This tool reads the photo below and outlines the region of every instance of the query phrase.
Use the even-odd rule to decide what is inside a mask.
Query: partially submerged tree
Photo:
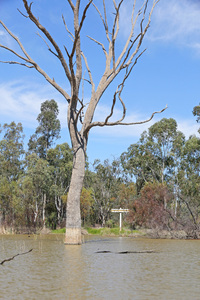
[[[65,244],[81,244],[81,231],[80,198],[83,184],[85,169],[86,151],[90,129],[96,126],[132,125],[145,123],[152,119],[156,112],[153,112],[149,119],[139,122],[135,122],[129,123],[124,120],[126,115],[126,107],[122,97],[124,86],[139,58],[145,50],[141,51],[141,46],[144,38],[150,25],[151,17],[154,9],[159,0],[153,0],[149,11],[148,6],[150,0],[144,0],[140,10],[136,13],[136,0],[132,0],[132,14],[130,22],[130,28],[127,39],[120,52],[117,43],[119,31],[119,20],[122,7],[126,4],[125,0],[117,1],[113,0],[114,15],[110,14],[114,17],[109,20],[107,7],[110,5],[110,1],[101,0],[98,8],[94,0],[88,0],[85,5],[79,0],[69,0],[67,1],[71,9],[73,18],[73,32],[68,29],[64,16],[63,21],[65,27],[72,40],[70,44],[62,50],[46,27],[41,24],[39,18],[35,16],[32,10],[33,2],[29,4],[27,0],[22,0],[26,12],[21,14],[32,21],[39,30],[42,38],[45,42],[49,50],[58,60],[63,68],[71,89],[70,94],[63,88],[41,68],[37,62],[33,60],[17,36],[16,37],[1,20],[0,23],[21,48],[21,52],[17,52],[13,49],[1,44],[0,47],[4,49],[17,57],[18,61],[2,61],[5,63],[20,65],[37,70],[68,102],[68,113],[67,111],[68,124],[74,156],[73,161],[73,168],[67,203],[66,237]],[[106,43],[102,43],[98,38],[88,37],[102,49],[104,56],[104,71],[98,84],[95,85],[94,74],[92,74],[88,61],[88,57],[81,47],[81,41],[83,37],[83,27],[86,20],[86,13],[92,8],[96,11],[103,26]],[[94,114],[98,104],[105,92],[116,77],[121,79],[114,93],[110,110],[104,121],[93,121]],[[90,83],[91,93],[89,103],[86,103],[81,95],[81,90],[84,82]],[[118,101],[122,107],[122,115],[119,119],[112,121],[115,107]],[[83,72],[84,67],[89,75],[84,79]]]

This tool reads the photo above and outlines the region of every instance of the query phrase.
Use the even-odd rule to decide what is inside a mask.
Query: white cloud
[[[59,95],[52,88],[47,85],[31,84],[26,82],[22,83],[21,81],[8,82],[0,85],[0,124],[11,121],[20,122],[26,127],[34,130],[38,124],[36,119],[40,111],[41,103],[47,100],[54,99],[57,101],[59,108],[59,119],[60,119],[62,128],[67,128],[67,104],[64,99],[61,99]],[[92,129],[93,136],[100,138],[130,138],[134,138],[138,140],[143,132],[156,122],[162,119],[163,115],[157,115],[149,122],[141,125],[121,126],[96,127]],[[193,134],[198,135],[199,124],[195,123],[193,119],[177,119],[176,120],[178,124],[178,129],[185,134],[186,138]],[[95,115],[95,121],[103,121],[110,111],[110,107],[105,105],[98,105]],[[150,117],[150,115],[146,115],[136,112],[133,114],[128,114],[125,120],[127,122],[136,122],[144,120]],[[122,111],[117,108],[114,115],[115,120],[120,118]]]
[[[164,0],[159,2],[156,8],[152,17],[152,23],[149,34],[149,37],[152,41],[173,42],[190,47],[197,48],[199,49],[200,37],[200,17],[199,19],[200,11],[200,2],[193,0]]]
[[[66,117],[67,105],[65,101],[60,99],[58,94],[50,87],[47,85],[41,85],[34,83],[30,84],[32,83],[17,81],[12,82],[0,84],[0,109],[1,123],[8,122],[5,120],[11,120],[16,122],[20,122],[28,128],[34,128],[38,125],[36,119],[40,111],[40,107],[42,102],[46,100],[55,99],[58,104],[60,113],[59,114],[59,118],[61,122],[62,127],[67,127]]]
[[[164,43],[171,43],[175,44],[179,46],[189,47],[199,52],[200,54],[200,0],[161,0],[156,6],[152,15],[150,28],[148,30],[146,41]],[[122,8],[121,13],[120,24],[120,28],[123,36],[127,37],[127,35],[130,31],[130,20],[132,8],[133,3],[128,1]],[[137,29],[139,29],[139,23],[137,23],[135,35],[136,36]],[[150,9],[153,1],[149,1],[149,7]],[[135,8],[135,13],[139,12],[138,11],[139,7]],[[148,14],[146,14],[146,22],[148,18]],[[137,20],[140,22],[141,18]]]
[[[194,118],[192,122],[192,120],[183,120],[179,119],[181,120],[177,120],[178,128],[179,131],[183,132],[187,139],[192,135],[194,135],[199,136],[198,129],[200,128],[199,124],[195,123]]]

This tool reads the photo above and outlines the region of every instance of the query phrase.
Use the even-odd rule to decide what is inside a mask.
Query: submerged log
[[[4,263],[12,260],[16,257],[20,255],[24,255],[29,253],[34,249],[30,249],[29,251],[21,253],[19,253],[10,258],[3,260],[0,264],[1,265],[5,264]]]
[[[115,252],[103,250],[104,251],[98,251],[94,253],[107,253],[122,254],[128,254],[133,253],[131,254],[146,253],[158,253],[157,251],[151,250],[137,251],[125,251]]]

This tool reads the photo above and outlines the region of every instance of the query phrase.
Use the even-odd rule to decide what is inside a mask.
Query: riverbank
[[[153,229],[145,229],[131,230],[127,228],[122,228],[121,232],[119,228],[119,227],[114,228],[110,228],[106,227],[102,228],[86,227],[87,228],[82,228],[82,234],[85,235],[98,235],[108,237],[118,236],[125,237],[142,237],[158,239],[193,239],[194,237],[193,235],[189,235],[184,231],[183,230],[175,231],[159,230]],[[65,233],[65,228],[60,229],[51,231],[51,233],[57,233],[55,234],[61,233]],[[199,239],[200,237],[200,231],[197,235]]]
[[[82,234],[85,235],[97,235],[107,237],[140,237],[156,239],[200,239],[200,231],[195,231],[187,232],[183,230],[169,231],[165,230],[149,229],[142,229],[132,230],[129,228],[123,228],[122,227],[121,232],[119,227],[112,228],[104,227],[98,227],[100,228],[92,227],[83,227],[82,230]],[[17,230],[17,231],[9,229],[5,230],[2,232],[0,232],[0,234],[6,235],[19,234],[40,234],[44,235],[49,234],[65,234],[65,228],[55,229],[57,230],[51,230],[48,228],[39,229],[35,231],[27,230],[29,229]]]

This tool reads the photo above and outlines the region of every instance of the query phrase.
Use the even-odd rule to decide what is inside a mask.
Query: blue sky
[[[197,131],[199,127],[192,113],[192,108],[200,103],[200,1],[194,0],[160,0],[152,17],[152,22],[142,48],[147,48],[135,67],[123,91],[123,98],[127,108],[127,121],[138,121],[147,119],[152,112],[160,110],[168,104],[168,109],[163,113],[157,116],[149,123],[142,125],[99,128],[91,129],[88,146],[88,156],[91,163],[97,158],[103,160],[117,158],[122,152],[126,151],[129,145],[138,141],[141,133],[155,122],[163,118],[174,118],[178,124],[178,129],[184,133],[187,138],[192,134],[198,135]],[[66,142],[70,143],[66,119],[67,105],[64,99],[35,71],[24,67],[5,64],[0,64],[0,123],[22,122],[27,141],[30,135],[34,133],[37,123],[36,118],[40,111],[40,104],[46,100],[55,99],[58,103],[60,112],[59,117],[62,127],[61,138],[58,143]],[[36,34],[37,30],[29,20],[25,18],[18,12],[17,8],[24,12],[22,0],[0,0],[0,18],[20,39],[29,53],[47,72],[51,76],[70,93],[69,85],[55,57],[48,51],[44,42]],[[62,23],[61,14],[65,15],[66,21],[70,22],[70,10],[66,0],[35,0],[32,7],[35,14],[48,29],[61,46],[70,44],[70,40]],[[86,38],[82,44],[94,72],[96,81],[100,79],[103,63],[103,57],[99,48]],[[133,1],[125,0],[120,21],[121,28],[118,46],[123,44],[130,26],[129,19],[130,6]],[[96,23],[97,16],[91,8],[92,14],[88,13],[88,20],[85,24],[83,35],[88,34],[95,38],[96,33],[101,33],[101,23]],[[113,84],[110,91],[106,92],[98,107],[95,117],[96,120],[102,120],[102,116],[106,115],[112,102],[112,94],[114,86]],[[17,50],[16,44],[5,32],[0,26],[0,44],[4,44]],[[0,49],[0,60],[15,60],[5,50]],[[85,86],[84,91],[85,100],[89,99],[89,90]],[[115,116],[120,116],[120,107],[116,106]],[[138,0],[139,5],[142,0]]]

